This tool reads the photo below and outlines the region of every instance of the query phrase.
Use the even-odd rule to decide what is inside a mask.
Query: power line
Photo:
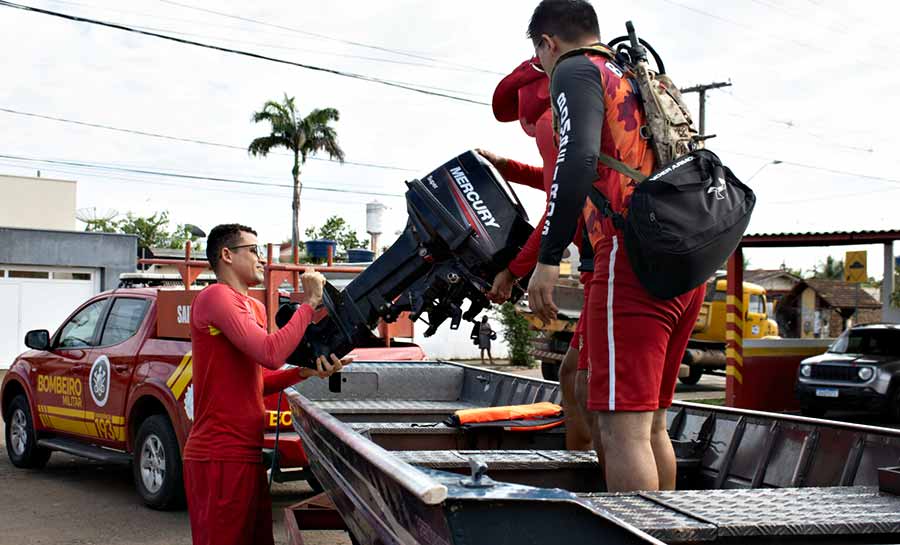
[[[426,60],[468,69],[473,71],[503,76],[503,73],[466,65],[454,63],[427,56],[390,48],[349,40],[334,37],[259,20],[184,4],[170,0],[159,0],[160,2],[202,12],[270,27],[318,38],[394,54],[422,60]]]
[[[403,82],[396,82],[365,75],[281,59],[261,54],[194,41],[156,32],[147,31],[124,25],[47,10],[0,0],[0,6],[9,7],[78,22],[86,23],[144,35],[174,42],[267,61],[340,76],[402,89],[427,95],[434,96],[467,103],[489,106],[489,103],[445,93],[431,91]]]
[[[134,129],[129,129],[102,124],[75,120],[0,107],[0,112],[77,125],[119,132],[168,140],[239,150],[246,152],[247,148],[239,146],[197,139],[167,135]],[[416,172],[418,170],[394,166],[362,162],[344,161],[344,163],[356,166],[412,172]],[[336,163],[340,161],[315,157],[309,157],[313,160]],[[279,153],[277,155],[293,156],[289,153]]]
[[[800,168],[818,171],[833,174],[872,180],[895,184],[900,184],[900,179],[890,178],[865,174],[849,171],[813,165],[788,160],[776,159],[766,156],[722,148],[717,148],[721,151],[752,158],[775,162],[776,160],[780,164],[788,165]]]
[[[105,172],[95,173],[68,169],[52,166],[43,172],[63,173],[81,177],[102,179],[106,181],[113,180],[129,183],[156,185],[219,193],[238,194],[256,197],[274,199],[283,199],[286,193],[265,191],[250,191],[237,189],[208,186],[209,187],[199,187],[180,182],[169,182],[142,178],[126,177],[122,175],[111,175]],[[341,200],[336,200],[313,197],[314,202],[324,202],[341,204],[348,202],[344,196]],[[34,167],[29,167],[18,164],[6,162],[0,162],[0,166],[5,166],[18,169],[30,170]],[[363,205],[365,201],[353,201]],[[285,190],[290,189],[285,186]]]
[[[98,169],[182,179],[217,182],[265,187],[293,188],[291,185],[219,177],[215,176],[175,173],[144,169],[129,168],[112,165],[104,165],[99,163],[63,160],[42,159],[20,156],[0,154],[0,158],[49,164],[92,169]],[[403,194],[368,191],[363,191],[308,185],[304,183],[303,188],[317,191],[391,197],[403,197]]]

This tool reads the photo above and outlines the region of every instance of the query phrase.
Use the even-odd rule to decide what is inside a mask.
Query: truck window
[[[120,343],[130,338],[136,333],[142,322],[149,305],[147,299],[133,298],[116,298],[113,303],[102,334],[100,345],[107,346]]]
[[[714,290],[712,289],[707,289],[705,297],[705,302],[726,301],[727,295],[725,291]]]
[[[90,304],[81,310],[64,325],[61,331],[57,345],[60,348],[76,348],[89,347],[94,345],[95,334],[99,321],[102,316],[106,306],[108,299],[103,299]]]
[[[749,305],[748,312],[754,313],[765,314],[766,312],[765,304],[763,296],[751,294],[749,300]]]

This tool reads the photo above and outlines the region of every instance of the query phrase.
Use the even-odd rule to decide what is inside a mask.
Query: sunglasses
[[[263,257],[266,253],[265,249],[261,246],[256,244],[248,244],[244,245],[240,245],[227,248],[230,250],[235,251],[242,248],[248,248],[250,253],[254,254],[255,256],[259,258]]]

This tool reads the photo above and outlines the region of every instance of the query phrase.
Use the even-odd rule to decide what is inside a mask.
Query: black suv
[[[900,421],[900,324],[872,324],[853,327],[838,337],[825,354],[803,360],[799,366],[796,393],[801,405],[802,415],[821,418],[828,409],[854,409],[885,412],[895,421]]]

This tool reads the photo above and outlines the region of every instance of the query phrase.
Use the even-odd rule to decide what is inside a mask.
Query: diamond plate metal
[[[710,540],[731,537],[847,535],[856,534],[887,534],[900,532],[900,497],[879,492],[876,487],[831,487],[826,488],[740,489],[651,492],[636,494],[583,494],[579,497],[591,506],[608,511],[622,520],[668,542]]]
[[[392,363],[378,362],[355,362],[341,372],[342,384],[342,392],[330,392],[328,381],[308,380],[296,385],[295,389],[310,400],[316,401],[346,399],[387,399],[452,401],[460,399],[465,372],[463,368],[446,364],[422,362]]]
[[[390,400],[363,399],[361,400],[337,400],[317,401],[316,405],[327,412],[335,414],[356,414],[377,412],[382,414],[415,412],[422,414],[449,414],[459,410],[475,408],[475,404],[453,401]]]
[[[599,468],[596,455],[591,451],[543,450],[506,450],[464,451],[448,450],[446,451],[399,451],[392,453],[409,464],[435,469],[452,469],[469,468],[469,458],[477,458],[486,463],[490,470],[539,470],[583,468]]]

